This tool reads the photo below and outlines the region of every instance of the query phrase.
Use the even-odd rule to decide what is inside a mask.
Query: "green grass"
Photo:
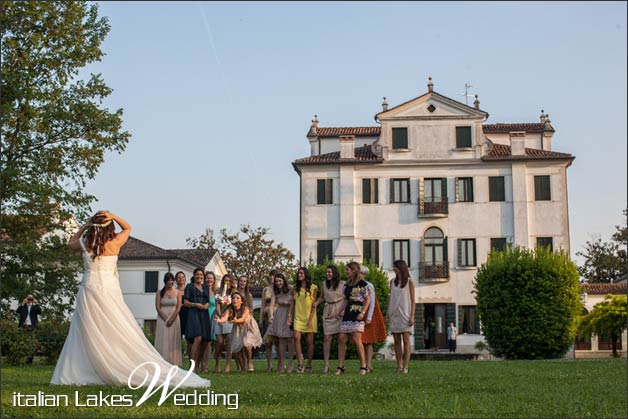
[[[101,390],[108,394],[133,394],[134,404],[143,392],[121,387],[90,386],[86,387],[52,386],[48,384],[53,371],[52,366],[6,367],[2,369],[2,417],[194,417],[421,417],[560,418],[625,418],[627,411],[627,371],[625,358],[599,360],[500,361],[412,361],[409,375],[398,375],[393,361],[374,362],[375,371],[367,376],[359,376],[357,361],[347,361],[345,375],[321,375],[322,361],[314,361],[314,374],[279,375],[265,372],[265,361],[255,361],[256,372],[245,374],[209,374],[214,393],[239,393],[239,410],[229,410],[222,406],[174,406],[172,397],[158,407],[155,395],[140,407],[74,407],[73,392],[78,389],[81,395],[96,394]],[[38,390],[51,394],[70,394],[70,407],[13,407],[12,393],[18,391],[24,394],[36,394]],[[193,392],[188,388],[177,392]]]

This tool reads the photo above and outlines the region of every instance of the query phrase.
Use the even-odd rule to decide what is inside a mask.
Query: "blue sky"
[[[100,14],[108,17],[112,29],[103,45],[106,56],[85,71],[100,73],[114,92],[105,105],[111,108],[124,108],[124,128],[133,135],[124,154],[109,153],[96,178],[88,183],[87,191],[99,199],[92,209],[106,208],[126,218],[134,226],[133,236],[165,248],[185,247],[185,237],[197,236],[207,228],[236,230],[243,223],[271,228],[272,237],[298,254],[299,226],[299,180],[290,163],[309,154],[309,145],[305,136],[314,114],[318,114],[321,126],[372,126],[384,95],[391,107],[425,93],[428,75],[433,77],[436,92],[464,102],[464,83],[476,86],[469,92],[479,94],[482,109],[491,114],[487,122],[537,122],[542,108],[549,114],[555,129],[552,149],[577,156],[568,173],[569,201],[572,257],[596,232],[606,239],[622,221],[621,210],[626,207],[627,140],[626,125],[627,83],[626,2],[487,3],[481,2],[320,2],[101,2]]]

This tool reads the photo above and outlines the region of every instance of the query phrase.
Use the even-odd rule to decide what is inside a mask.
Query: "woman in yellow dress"
[[[313,304],[317,299],[317,288],[316,284],[312,284],[311,276],[307,268],[303,267],[298,269],[296,285],[293,288],[294,299],[290,311],[291,313],[294,306],[294,321],[293,326],[295,343],[298,365],[297,372],[303,372],[303,358],[301,346],[301,335],[305,333],[307,345],[307,364],[305,371],[311,374],[312,368],[311,364],[314,353],[314,335],[317,331],[317,322],[316,309]]]

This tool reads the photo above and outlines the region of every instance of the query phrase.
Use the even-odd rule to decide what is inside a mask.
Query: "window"
[[[505,195],[504,176],[489,176],[489,201],[494,202],[501,202],[505,201]]]
[[[404,260],[409,267],[410,265],[409,241],[410,240],[393,240],[393,262],[397,260]]]
[[[542,247],[549,247],[549,251],[553,251],[553,238],[551,237],[537,237],[536,240],[536,246],[537,248]]]
[[[379,265],[379,240],[363,240],[363,262],[369,262],[374,264]]]
[[[156,320],[144,320],[144,330],[147,335],[153,336],[155,335],[156,327]]]
[[[320,265],[324,264],[326,259],[331,261],[333,258],[332,240],[317,240],[317,264]]]
[[[393,142],[392,149],[408,149],[408,139],[407,128],[392,128]]]
[[[494,250],[501,251],[505,250],[507,243],[507,239],[505,238],[491,238],[490,241],[490,246],[491,250]]]
[[[456,148],[468,148],[472,147],[471,136],[471,127],[456,127]]]
[[[458,333],[480,334],[479,319],[476,312],[476,306],[459,306],[459,318],[461,327]]]
[[[476,266],[476,239],[458,239],[458,266],[463,267],[467,267]]]
[[[544,176],[534,176],[535,192],[535,200],[538,201],[551,200],[550,175],[546,175]]]
[[[474,202],[473,185],[473,177],[465,177],[463,178],[457,178],[457,191],[456,193],[458,202]]]
[[[146,271],[145,274],[145,292],[148,293],[153,293],[157,291],[158,287],[158,271]]]
[[[317,179],[317,204],[333,204],[333,179]]]
[[[410,203],[410,183],[409,179],[391,179],[391,184],[390,203]]]
[[[369,179],[365,177],[362,181],[362,191],[363,203],[367,204],[371,204],[378,203],[378,179],[376,178]]]

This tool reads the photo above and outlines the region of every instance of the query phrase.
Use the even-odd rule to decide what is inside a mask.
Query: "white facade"
[[[554,130],[543,114],[539,124],[484,124],[489,115],[477,106],[470,107],[434,92],[430,83],[428,93],[410,101],[375,115],[382,127],[320,128],[316,118],[308,135],[312,155],[292,163],[301,180],[301,221],[300,254],[301,262],[320,259],[318,248],[331,239],[334,260],[364,260],[364,240],[377,240],[378,262],[392,277],[392,262],[401,255],[393,255],[393,240],[408,240],[410,274],[416,284],[417,321],[415,343],[420,350],[426,342],[421,329],[426,317],[436,320],[436,347],[442,347],[445,324],[455,319],[459,332],[458,345],[461,350],[472,350],[476,341],[482,340],[479,334],[464,334],[462,318],[473,319],[474,306],[473,281],[478,267],[485,261],[493,239],[504,238],[510,243],[535,248],[538,237],[550,239],[554,249],[569,251],[569,232],[566,170],[573,160],[573,155],[551,152],[551,140]],[[377,203],[363,203],[363,179],[377,179]],[[503,201],[491,201],[489,194],[489,177],[503,177]],[[536,200],[535,176],[549,177],[549,200]],[[437,227],[444,237],[442,247],[433,247],[425,238],[426,230]],[[332,179],[331,202],[320,203],[320,180]],[[472,185],[472,201],[461,202],[459,178],[471,178],[460,182]],[[393,128],[407,132],[407,148],[393,143]],[[470,132],[471,143],[460,147],[457,138],[457,127]],[[390,202],[403,195],[408,185],[410,192],[408,202]],[[467,245],[469,260],[461,260],[460,247]],[[394,199],[390,189],[404,188]],[[394,185],[392,179],[405,179]],[[470,327],[479,333],[478,326]]]

